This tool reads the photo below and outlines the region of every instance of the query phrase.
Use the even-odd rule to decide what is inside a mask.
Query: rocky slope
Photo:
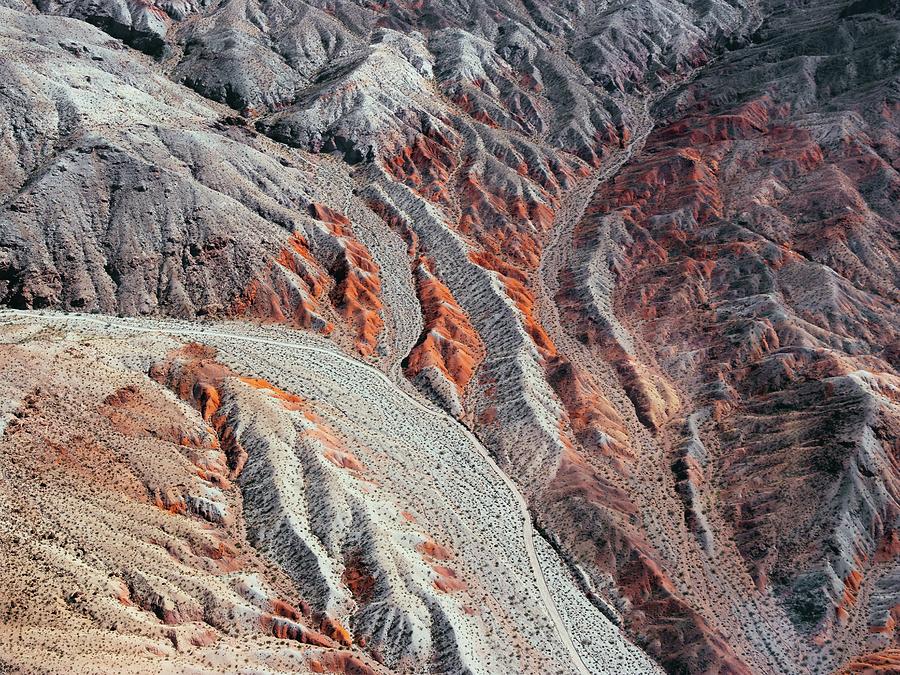
[[[382,373],[321,342],[297,341],[297,336],[227,323],[197,332],[190,324],[3,316],[4,378],[3,507],[8,516],[3,533],[4,624],[0,636],[5,665],[14,669],[150,672],[166,661],[170,667],[231,672],[244,668],[275,672],[422,672],[424,663],[439,672],[594,672],[614,666],[617,672],[655,672],[658,668],[579,592],[576,582],[548,542],[535,533],[520,495],[478,442],[451,417],[397,389]]]
[[[14,669],[47,660],[47,670],[126,663],[144,671],[165,658],[180,667],[367,672],[576,672],[773,673],[890,672],[896,667],[900,582],[898,226],[900,222],[900,11],[886,1],[542,2],[154,2],[5,0],[0,8],[0,301],[5,307],[144,317],[138,324],[5,316],[7,352],[0,369],[7,422],[0,430],[7,509],[32,509],[41,519],[16,517],[3,539],[27,565],[9,565],[3,660]],[[103,535],[114,522],[128,524],[121,540]],[[292,343],[326,349],[299,355]],[[60,579],[35,591],[33,580]]]

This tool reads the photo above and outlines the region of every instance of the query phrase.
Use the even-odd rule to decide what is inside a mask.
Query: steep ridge
[[[561,617],[534,548],[534,537],[524,500],[473,437],[444,414],[397,390],[383,374],[328,347],[279,340],[290,335],[249,330],[238,324],[199,330],[185,324],[103,320],[74,316],[33,317],[9,313],[4,316],[11,344],[29,336],[32,348],[52,349],[66,367],[86,349],[120,367],[123,377],[148,377],[127,365],[140,353],[150,378],[196,408],[214,442],[220,466],[239,487],[247,540],[283,570],[303,593],[305,612],[320,619],[325,634],[320,643],[365,647],[375,660],[401,672],[420,672],[420,664],[434,660],[440,669],[477,672],[515,672],[558,668],[589,673],[606,663],[616,663],[621,672],[646,672],[655,668],[648,658],[618,635],[616,628],[592,608],[581,615],[604,641],[583,657],[569,636],[572,624]],[[263,379],[236,375],[251,368],[263,376],[273,372],[299,394],[283,390]],[[133,385],[124,396],[121,389],[105,399],[110,406],[135,400],[139,388]],[[573,583],[555,572],[554,592],[578,595],[558,587]],[[177,625],[205,615],[162,617]],[[290,622],[277,637],[294,637]],[[465,480],[441,480],[449,470]],[[412,471],[417,483],[396,478]],[[358,418],[380,420],[378,424],[359,425]],[[157,509],[179,511],[157,500]],[[203,341],[178,344],[188,336]],[[340,623],[348,616],[352,633]]]
[[[346,475],[363,482],[384,439],[367,441],[379,412],[335,420],[308,401],[278,377],[277,359],[207,376],[228,389],[212,414],[226,420],[228,480],[276,500],[277,508],[244,495],[248,545],[276,564],[310,609],[309,623],[339,644],[342,631],[321,621],[352,617],[355,648],[392,669],[436,672],[563,667],[618,673],[592,638],[571,629],[572,617],[608,616],[670,673],[831,672],[890,662],[898,617],[897,368],[899,17],[890,2],[638,2],[286,3],[233,0],[224,3],[12,2],[1,11],[3,125],[0,304],[189,320],[240,319],[237,335],[265,322],[289,343],[318,338],[377,367],[416,402],[427,398],[465,426],[498,466],[493,479],[521,491],[540,536],[527,548],[554,600],[538,610],[561,642],[534,642],[509,604],[489,633],[510,640],[492,660],[472,645],[471,615],[452,610],[441,594],[481,593],[480,576],[443,561],[445,542],[425,545],[435,584],[424,584],[420,560],[380,520],[383,490],[416,504],[422,474],[384,471],[369,492],[347,492]],[[162,382],[199,367],[172,352]],[[289,495],[292,482],[310,486],[304,504]],[[206,417],[191,384],[184,398]],[[269,398],[276,412],[252,413]],[[322,525],[339,512],[347,526]]]
[[[3,622],[0,626],[0,664],[11,672],[149,672],[168,662],[175,668],[228,671],[249,667],[281,671],[374,673],[384,670],[337,634],[328,615],[315,612],[282,571],[272,567],[251,547],[244,520],[248,504],[235,482],[242,469],[228,445],[228,422],[217,416],[218,394],[210,383],[226,369],[209,363],[194,388],[203,404],[197,413],[149,378],[144,370],[157,354],[176,349],[200,359],[209,355],[208,349],[167,339],[127,341],[119,337],[80,340],[37,324],[6,322],[3,328],[4,376],[2,509],[5,523],[0,536]],[[274,649],[267,636],[280,638]]]
[[[760,592],[779,599],[779,608],[759,613],[787,636],[787,620],[812,647],[801,668],[828,670],[867,641],[874,650],[885,646],[884,606],[857,604],[887,571],[875,557],[897,525],[896,402],[893,396],[897,376],[883,348],[896,340],[896,249],[889,242],[896,232],[897,216],[885,195],[894,192],[897,130],[890,113],[891,87],[896,88],[896,59],[881,47],[896,42],[897,24],[877,15],[849,13],[832,4],[800,12],[786,8],[773,14],[754,34],[751,44],[729,53],[661,109],[668,120],[648,137],[644,151],[613,180],[600,188],[573,236],[584,261],[565,276],[558,297],[576,337],[609,362],[643,425],[657,431],[673,407],[663,388],[678,386],[681,409],[662,438],[684,508],[684,521],[708,556],[721,558],[716,533],[731,533],[741,563]],[[836,63],[867,62],[856,82],[827,79]],[[788,35],[785,26],[803,26],[805,33]],[[760,91],[758,81],[772,82]]]

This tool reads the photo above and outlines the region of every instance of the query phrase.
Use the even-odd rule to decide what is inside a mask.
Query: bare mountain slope
[[[900,16],[894,2],[869,1],[479,2],[155,2],[6,0],[0,17],[0,304],[18,312],[4,315],[2,452],[5,502],[11,524],[4,534],[7,564],[2,661],[12,668],[109,669],[123,658],[136,670],[205,668],[377,672],[537,672],[808,673],[895,672],[900,611],[898,433],[900,114]],[[71,319],[20,314],[40,308],[80,313]],[[93,323],[91,313],[136,319]],[[103,534],[119,522],[129,536]]]

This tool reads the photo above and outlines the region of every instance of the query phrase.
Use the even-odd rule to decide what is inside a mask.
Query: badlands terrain
[[[680,674],[730,675],[900,673],[900,3],[889,0],[0,0],[0,673]]]

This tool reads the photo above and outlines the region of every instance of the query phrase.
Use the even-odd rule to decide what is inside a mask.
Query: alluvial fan
[[[0,0],[0,672],[381,673],[682,673],[710,675],[900,672],[900,7],[894,0],[592,0],[363,2],[359,0]]]

